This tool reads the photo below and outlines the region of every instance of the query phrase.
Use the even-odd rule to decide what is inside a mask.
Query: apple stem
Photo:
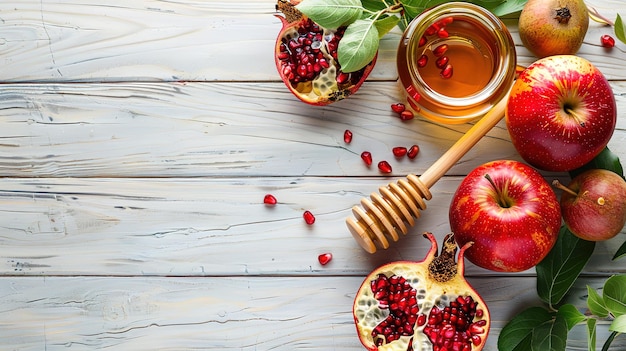
[[[552,184],[554,187],[566,192],[574,196],[575,196],[579,195],[574,191],[567,187],[562,184],[559,180],[555,179],[556,180],[553,180]]]
[[[485,174],[485,176],[484,176],[489,182],[493,188],[496,193],[497,197],[497,202],[501,207],[506,208],[510,208],[513,204],[509,201],[507,199],[502,192],[500,188],[498,188],[493,180],[490,176],[489,174]]]
[[[584,121],[579,114],[575,112],[573,108],[567,104],[564,106],[564,110],[566,114],[572,116],[577,123],[582,127],[585,127],[585,123]]]

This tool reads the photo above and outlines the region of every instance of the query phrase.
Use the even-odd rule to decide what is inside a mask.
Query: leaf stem
[[[609,336],[603,345],[602,350],[603,351],[608,351],[610,346],[612,342],[619,333],[617,331],[613,331]]]

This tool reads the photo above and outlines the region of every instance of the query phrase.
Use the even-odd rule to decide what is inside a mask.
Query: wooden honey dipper
[[[426,210],[425,200],[430,200],[432,196],[429,189],[485,135],[490,130],[503,118],[508,98],[508,94],[495,105],[446,152],[419,177],[410,173],[406,178],[379,188],[379,193],[372,193],[369,199],[364,197],[361,201],[362,207],[356,206],[352,208],[354,218],[350,217],[346,219],[346,223],[355,240],[369,253],[376,252],[377,246],[387,250],[389,246],[389,238],[396,242],[399,238],[398,231],[405,235],[408,231],[407,225],[414,226],[414,220],[420,216],[420,210]]]

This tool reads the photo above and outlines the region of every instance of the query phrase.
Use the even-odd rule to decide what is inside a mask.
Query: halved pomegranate
[[[303,14],[295,7],[301,0],[279,0],[276,7],[284,16],[276,15],[281,21],[283,26],[276,40],[275,53],[275,62],[280,77],[292,93],[301,100],[311,105],[326,105],[343,99],[356,92],[369,75],[375,64],[377,54],[372,61],[360,70],[353,72],[342,72],[337,57],[337,50],[346,28],[329,29],[321,27]]]
[[[437,253],[437,243],[432,233],[424,233],[431,242],[431,248],[422,262],[403,261],[393,262],[382,266],[371,272],[358,290],[353,307],[353,312],[358,335],[363,345],[369,350],[415,351],[419,350],[440,351],[446,350],[477,351],[484,347],[490,327],[490,315],[485,303],[464,278],[464,251],[470,247],[472,243],[468,243],[459,250],[458,264],[455,260],[458,247],[451,232],[444,239],[441,254]]]

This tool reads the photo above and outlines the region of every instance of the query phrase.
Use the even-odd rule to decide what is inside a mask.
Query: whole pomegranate
[[[343,99],[356,92],[365,80],[375,65],[377,54],[372,61],[360,70],[353,72],[342,72],[341,67],[337,59],[337,50],[346,28],[329,29],[321,27],[303,14],[295,7],[301,0],[279,0],[276,7],[284,16],[276,15],[281,21],[283,26],[276,40],[275,53],[275,62],[279,75],[291,92],[302,101],[314,105],[326,105]]]
[[[588,29],[589,21],[589,13],[584,0],[528,0],[520,14],[518,25],[520,39],[526,48],[539,58],[555,55],[574,54],[579,50]]]
[[[458,264],[455,260],[458,247],[452,233],[448,234],[444,239],[440,256],[436,240],[432,233],[423,233],[431,242],[431,248],[422,262],[403,261],[393,262],[382,266],[371,272],[363,282],[355,297],[353,311],[357,332],[361,342],[368,350],[422,351],[427,350],[431,351],[448,350],[473,351],[483,350],[490,327],[490,317],[488,309],[483,300],[472,288],[464,278],[464,253],[473,243],[468,243],[459,250]]]

